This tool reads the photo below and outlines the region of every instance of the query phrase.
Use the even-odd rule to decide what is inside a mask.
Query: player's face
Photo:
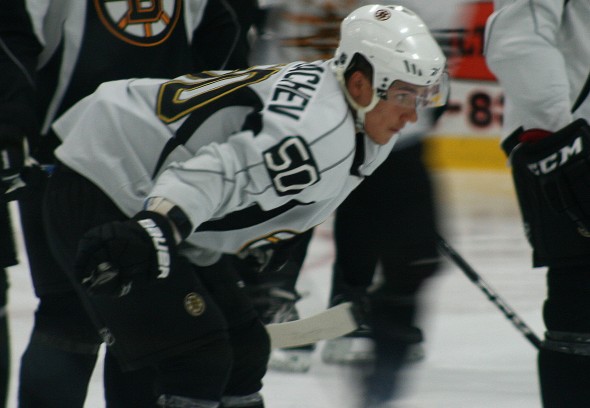
[[[420,103],[423,92],[422,88],[400,81],[396,81],[389,89],[388,91],[372,110],[367,113],[365,119],[365,130],[369,138],[374,142],[381,145],[385,144],[409,122],[416,122],[417,118],[417,107]]]

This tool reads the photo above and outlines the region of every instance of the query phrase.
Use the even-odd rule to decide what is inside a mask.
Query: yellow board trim
[[[489,137],[470,137],[444,136],[438,135],[434,137],[425,138],[425,161],[430,168],[437,169],[485,169],[504,170],[508,171],[507,160],[500,146],[499,138]]]

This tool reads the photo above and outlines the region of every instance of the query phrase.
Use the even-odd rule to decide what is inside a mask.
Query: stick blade
[[[265,325],[271,340],[271,348],[284,348],[300,346],[315,343],[322,340],[327,340],[345,335],[359,328],[359,326],[354,316],[351,302],[347,302],[338,305],[312,316],[290,322]]]

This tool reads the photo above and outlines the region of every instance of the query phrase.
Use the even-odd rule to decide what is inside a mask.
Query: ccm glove
[[[133,282],[139,279],[149,280],[164,279],[168,277],[173,266],[176,252],[176,245],[172,225],[168,218],[158,213],[150,211],[142,211],[128,221],[107,223],[89,230],[80,241],[76,261],[76,273],[81,284],[91,295],[106,295],[116,297],[124,296],[131,290]]]
[[[28,156],[28,149],[25,137],[23,133],[18,127],[9,125],[0,125],[0,200],[6,202],[19,199],[25,197],[31,186],[38,185],[43,175],[41,168]]]
[[[513,170],[520,180],[528,184],[540,199],[544,199],[554,211],[567,216],[577,227],[581,234],[590,234],[590,127],[584,119],[578,119],[562,129],[554,133],[543,131],[536,129],[518,133],[511,136],[503,146],[509,155]],[[517,142],[510,148],[510,140]]]

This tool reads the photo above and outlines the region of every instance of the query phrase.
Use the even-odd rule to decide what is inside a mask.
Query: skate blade
[[[341,337],[343,338],[332,339],[327,341],[322,352],[322,361],[327,364],[351,364],[364,364],[371,363],[375,359],[373,339],[368,338]],[[422,361],[425,357],[425,352],[422,344],[415,344],[409,348],[406,358],[406,363],[412,363]]]
[[[372,362],[374,359],[374,348],[373,341],[368,338],[363,338],[343,337],[341,338],[333,339],[327,341],[322,352],[322,362],[329,364],[362,364]]]
[[[273,350],[268,364],[268,368],[275,371],[298,373],[303,373],[308,372],[311,366],[312,355],[312,351],[290,350],[285,350],[279,349],[277,350]]]

